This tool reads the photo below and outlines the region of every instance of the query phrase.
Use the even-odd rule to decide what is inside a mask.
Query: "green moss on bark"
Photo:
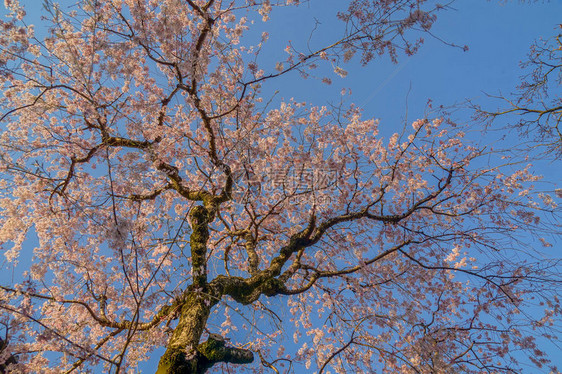
[[[198,347],[198,351],[210,361],[218,362],[224,360],[224,350],[225,342],[213,339],[209,339]]]
[[[208,212],[206,208],[202,206],[195,206],[189,213],[191,222],[192,232],[190,239],[190,243],[192,259],[193,275],[193,284],[198,287],[204,287],[207,281],[206,270],[206,253],[207,249],[206,247],[209,236],[208,221]]]
[[[227,347],[224,341],[210,337],[207,341],[199,345],[197,349],[200,355],[199,366],[202,373],[215,364],[220,362],[224,362],[236,364],[248,364],[254,361],[253,353],[249,350],[231,347]]]
[[[197,374],[196,366],[193,366],[194,362],[187,360],[185,352],[179,349],[168,348],[160,360],[156,374]]]
[[[231,347],[227,347],[224,341],[216,339],[210,337],[207,341],[199,345],[189,358],[183,350],[179,349],[168,348],[164,355],[161,358],[156,374],[203,374],[216,363],[225,362],[235,364],[248,364],[254,361],[253,353],[249,350]]]

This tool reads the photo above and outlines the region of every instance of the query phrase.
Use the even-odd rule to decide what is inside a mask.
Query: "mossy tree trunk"
[[[161,357],[156,374],[196,374],[203,373],[215,364],[221,362],[243,364],[253,362],[253,353],[249,350],[227,347],[223,339],[211,335],[207,341],[199,343],[203,333],[212,307],[217,304],[221,296],[214,287],[210,287],[207,281],[206,256],[209,233],[208,225],[212,215],[204,206],[195,206],[190,213],[190,219],[192,230],[190,241],[193,275],[193,283],[186,291],[182,297],[179,321],[170,339],[166,353]]]

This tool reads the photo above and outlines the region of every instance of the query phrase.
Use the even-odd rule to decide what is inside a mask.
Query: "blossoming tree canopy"
[[[276,6],[298,6],[299,1],[207,0],[86,0],[64,5],[45,1],[47,33],[36,33],[16,0],[5,1],[10,16],[0,21],[1,141],[0,243],[6,266],[18,273],[0,283],[0,319],[2,326],[0,369],[17,372],[129,372],[148,360],[157,373],[201,373],[227,366],[229,372],[280,372],[304,366],[310,372],[452,373],[509,372],[520,365],[510,350],[522,351],[539,367],[549,362],[533,340],[556,319],[559,310],[549,261],[535,261],[531,252],[514,241],[518,231],[539,225],[529,193],[535,175],[509,162],[492,164],[490,150],[465,140],[464,134],[440,119],[421,119],[387,139],[378,134],[378,121],[363,118],[357,106],[323,107],[293,100],[273,101],[263,93],[265,86],[298,71],[306,77],[315,66],[331,66],[336,74],[346,75],[341,65],[355,56],[366,65],[379,54],[414,53],[421,43],[415,33],[429,31],[440,7],[429,0],[348,1],[337,16],[345,25],[341,38],[303,53],[290,44],[283,60],[267,65],[259,52],[267,39],[265,32],[253,46],[252,26],[266,22]],[[545,306],[527,315],[525,304],[532,296],[545,301]]]

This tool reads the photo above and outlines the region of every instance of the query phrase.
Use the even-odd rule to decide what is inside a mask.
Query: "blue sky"
[[[448,47],[439,41],[426,36],[426,43],[418,53],[410,58],[402,57],[397,64],[392,64],[385,55],[364,68],[356,64],[348,64],[349,75],[344,80],[332,75],[333,85],[329,88],[314,80],[303,81],[295,75],[293,82],[276,81],[283,96],[323,102],[331,95],[335,97],[342,87],[352,87],[354,103],[363,104],[365,115],[381,118],[384,123],[404,117],[407,93],[409,111],[412,118],[422,113],[429,98],[436,104],[450,105],[461,102],[468,98],[473,99],[485,98],[483,93],[510,93],[518,83],[521,72],[518,65],[525,57],[531,43],[538,37],[552,35],[562,13],[562,1],[527,3],[516,1],[505,2],[482,0],[467,0],[454,2],[451,10],[441,12],[432,32],[443,40],[463,46],[468,44],[469,50],[465,52],[458,48]],[[312,40],[323,38],[324,27],[330,27],[327,19],[340,2],[332,0],[311,1],[309,6],[284,10],[285,14],[272,15],[272,25],[268,25],[272,43],[283,45],[289,40],[295,41],[308,36],[308,31],[313,28],[312,22],[314,17],[322,22]]]
[[[406,116],[410,122],[423,116],[429,98],[436,105],[450,106],[464,103],[468,98],[492,110],[498,105],[489,101],[485,94],[508,94],[514,91],[523,72],[518,65],[524,59],[532,42],[539,37],[552,35],[556,26],[562,21],[562,0],[538,2],[503,1],[471,0],[459,0],[451,5],[454,10],[441,12],[432,32],[443,40],[460,45],[468,45],[468,51],[448,46],[437,40],[426,36],[426,43],[418,53],[412,57],[400,56],[398,64],[392,64],[386,55],[372,62],[365,68],[354,62],[343,67],[350,73],[347,78],[341,79],[332,73],[333,85],[327,86],[314,79],[303,80],[296,74],[268,83],[264,88],[265,92],[279,91],[279,98],[303,100],[319,105],[339,100],[341,88],[351,88],[353,93],[350,100],[364,108],[365,117],[381,118],[381,134],[389,134],[401,130]],[[287,42],[307,39],[317,18],[321,23],[310,41],[320,43],[338,30],[329,22],[336,22],[332,17],[335,9],[346,1],[340,0],[314,0],[298,8],[288,8],[272,14],[270,22],[259,26],[268,31],[271,37],[268,49],[271,63],[284,57],[283,49]],[[544,162],[539,164],[538,172],[549,175],[545,189],[562,188],[562,172],[558,168]],[[40,12],[39,0],[20,0],[34,19],[38,19]],[[469,112],[462,110],[454,113],[458,122],[469,122]],[[552,347],[553,358],[561,366],[562,354],[556,347]],[[155,361],[144,365],[148,372],[156,365]],[[518,140],[514,135],[510,141]]]

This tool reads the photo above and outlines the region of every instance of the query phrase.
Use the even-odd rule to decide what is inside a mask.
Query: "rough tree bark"
[[[161,358],[156,374],[197,374],[205,372],[216,363],[222,362],[238,364],[245,364],[253,362],[253,353],[248,350],[231,347],[227,347],[224,340],[219,336],[212,334],[207,341],[200,343],[211,309],[219,301],[221,296],[216,289],[212,289],[207,282],[207,271],[206,267],[207,243],[209,236],[209,224],[213,217],[212,211],[202,206],[195,206],[189,213],[192,230],[190,241],[193,269],[193,283],[184,294],[178,324],[174,330],[165,353]]]

